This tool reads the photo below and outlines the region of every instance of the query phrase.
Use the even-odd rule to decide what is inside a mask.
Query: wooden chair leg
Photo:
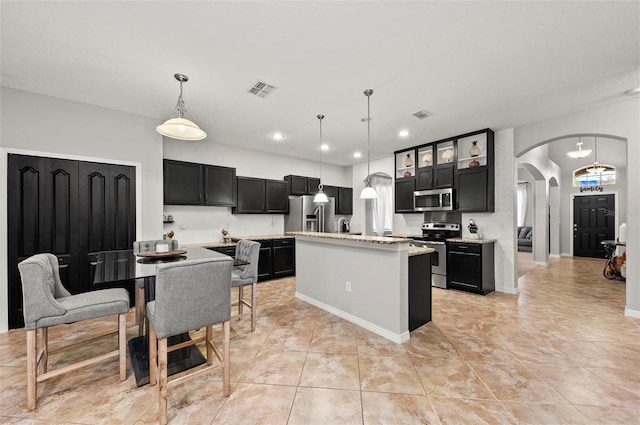
[[[207,350],[207,365],[210,366],[213,364],[213,355],[214,353],[212,343],[213,345],[213,327],[210,325],[206,327],[206,338],[205,343]]]
[[[141,336],[144,334],[145,312],[145,297],[144,288],[139,286],[138,282],[135,282],[135,288],[136,318],[136,322],[138,325],[138,335]]]
[[[243,302],[242,304],[243,296],[243,286],[239,286],[238,289],[238,313],[241,314],[243,313]]]
[[[118,316],[119,328],[118,332],[119,348],[119,361],[120,377],[120,381],[124,381],[126,378],[126,360],[127,356],[126,351],[126,314],[119,314]]]
[[[223,323],[223,385],[223,396],[227,398],[230,394],[230,321],[228,320]]]
[[[36,346],[40,348],[36,348],[36,356],[38,355],[38,349],[42,350],[42,356],[38,362],[37,357],[36,358],[37,366],[37,374],[40,375],[46,373],[48,370],[48,328],[38,328],[36,331],[36,338],[37,336]]]
[[[252,288],[251,309],[251,331],[255,331],[256,325],[256,305],[257,307],[256,300],[256,288],[257,286],[255,282],[252,284]]]
[[[164,338],[158,341],[158,355],[159,381],[159,399],[160,421],[161,425],[166,425],[167,423],[168,404],[167,391],[168,382],[167,369],[167,339]]]
[[[37,339],[36,330],[26,330],[27,348],[27,410],[33,411],[36,407],[37,387],[36,376],[37,378]]]
[[[156,385],[158,368],[157,361],[157,337],[153,326],[150,322],[149,327],[149,372],[150,386]]]

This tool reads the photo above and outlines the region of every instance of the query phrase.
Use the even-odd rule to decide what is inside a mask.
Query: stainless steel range
[[[426,222],[421,225],[422,232],[422,236],[413,237],[414,244],[424,246],[435,249],[431,256],[432,260],[432,286],[445,289],[447,288],[446,282],[447,264],[446,239],[461,237],[461,223],[431,222]]]

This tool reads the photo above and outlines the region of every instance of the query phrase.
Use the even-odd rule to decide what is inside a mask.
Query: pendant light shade
[[[595,159],[593,164],[591,167],[587,168],[587,172],[591,174],[599,174],[605,171],[606,169],[605,167],[600,165],[597,159],[597,137],[595,137],[594,140],[594,148],[595,150],[594,155],[594,159]]]
[[[575,159],[583,158],[589,155],[592,151],[589,149],[582,150],[583,143],[580,140],[580,136],[577,145],[577,150],[572,151],[568,152],[567,153],[568,156]]]
[[[320,153],[320,182],[318,186],[318,192],[315,194],[313,202],[317,203],[325,203],[329,202],[328,198],[323,191],[322,176],[322,120],[324,119],[324,115],[320,114],[317,117],[319,121],[320,133],[320,148],[321,146]]]
[[[371,185],[370,172],[370,120],[371,122],[370,113],[370,97],[373,93],[373,89],[368,89],[363,92],[367,98],[367,131],[368,129],[367,138],[368,143],[367,160],[367,177],[366,184],[365,188],[361,192],[360,199],[377,199],[377,194],[375,190]]]
[[[206,137],[206,133],[193,122],[183,117],[186,110],[184,106],[183,93],[183,82],[188,82],[188,77],[182,74],[175,74],[174,76],[180,83],[180,92],[176,106],[174,110],[174,116],[156,128],[157,132],[164,136],[180,140],[195,141],[204,139]]]

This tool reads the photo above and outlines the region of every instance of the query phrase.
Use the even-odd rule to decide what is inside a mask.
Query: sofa
[[[518,251],[522,251],[531,252],[532,250],[532,240],[533,230],[531,226],[519,226],[517,232]]]

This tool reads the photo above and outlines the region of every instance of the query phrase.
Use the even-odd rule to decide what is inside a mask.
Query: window
[[[615,167],[606,165],[600,165],[605,169],[600,173],[591,173],[587,170],[593,166],[589,165],[575,170],[573,176],[573,187],[578,187],[604,185],[612,185],[616,183],[616,172]]]
[[[390,176],[378,173],[371,175],[371,185],[376,191],[379,198],[372,200],[373,212],[373,231],[379,236],[392,233],[393,219],[393,205],[392,184],[392,180]]]

